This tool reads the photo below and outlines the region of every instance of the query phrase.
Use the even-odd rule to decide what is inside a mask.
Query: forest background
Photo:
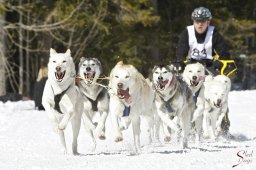
[[[108,75],[111,69],[118,61],[122,60],[129,64],[133,64],[146,78],[155,64],[167,64],[176,60],[175,53],[179,35],[187,26],[192,24],[191,15],[194,8],[201,6],[207,7],[211,12],[213,16],[212,23],[224,37],[230,48],[231,56],[235,60],[238,67],[237,73],[232,77],[233,85],[233,90],[252,89],[256,89],[256,0],[191,0],[187,1],[183,0],[40,0],[0,0],[0,95],[4,95],[8,92],[18,93],[27,96],[31,96],[38,72],[39,68],[48,62],[50,48],[54,48],[59,52],[64,52],[68,49],[71,49],[72,56],[77,66],[80,57],[95,57],[99,59],[103,66],[104,74]]]

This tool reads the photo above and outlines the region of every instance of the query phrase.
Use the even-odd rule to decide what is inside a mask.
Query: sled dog
[[[215,77],[209,76],[207,76],[204,84],[205,88],[205,92],[204,93],[205,97],[205,101],[204,120],[203,126],[204,134],[205,137],[211,137],[209,138],[215,140],[221,131],[221,123],[228,109],[228,96],[230,89],[231,85],[230,80],[229,78],[223,75],[219,75]]]
[[[78,83],[78,86],[82,95],[83,99],[85,112],[91,120],[96,117],[96,113],[97,111],[100,115],[99,119],[97,122],[96,120],[97,126],[95,130],[95,134],[99,139],[104,140],[105,138],[105,124],[108,113],[109,107],[109,98],[108,91],[97,83],[97,82],[101,84],[102,80],[98,80],[99,76],[102,75],[102,68],[101,63],[98,59],[94,58],[87,58],[81,57],[79,65],[78,74],[81,79]],[[92,132],[90,129],[90,132],[89,132],[92,138]]]
[[[180,77],[176,77],[174,71],[170,66],[154,66],[152,71],[153,75],[153,84],[156,91],[156,102],[157,112],[159,116],[165,125],[167,125],[170,129],[175,131],[178,136],[182,134],[182,147],[186,149],[188,141],[188,136],[190,131],[192,115],[195,109],[195,105],[193,100],[193,96],[191,91],[186,84]],[[167,129],[166,127],[163,129]]]
[[[188,86],[191,90],[193,95],[193,99],[196,106],[196,108],[193,114],[193,117],[192,122],[195,122],[195,129],[197,133],[196,140],[199,141],[200,141],[202,130],[202,126],[204,107],[205,103],[204,92],[204,84],[205,72],[205,68],[202,64],[198,63],[194,63],[190,64],[187,64],[185,68],[182,77],[183,75],[183,79],[187,84]]]
[[[50,56],[48,66],[48,79],[45,85],[42,99],[42,103],[52,123],[54,131],[59,135],[62,148],[64,153],[67,153],[64,131],[70,121],[71,122],[73,134],[73,138],[72,149],[73,154],[78,154],[77,149],[77,138],[80,130],[81,118],[83,110],[83,105],[81,96],[79,90],[75,85],[75,68],[71,54],[69,49],[64,53],[57,53],[54,49],[50,48]],[[90,120],[85,117],[84,121],[86,126],[89,126],[90,128],[94,128],[94,126]]]
[[[133,134],[134,140],[134,146],[137,151],[140,147],[140,115],[147,120],[150,130],[149,141],[152,142],[154,120],[154,116],[156,112],[154,102],[154,92],[151,85],[150,87],[150,82],[145,79],[137,70],[134,66],[122,63],[124,62],[118,62],[115,67],[111,70],[110,77],[109,85],[110,89],[110,114],[112,122],[114,134],[115,134],[115,141],[119,142],[123,140],[121,129],[126,129],[132,123]],[[119,117],[126,123],[124,128],[119,126]]]

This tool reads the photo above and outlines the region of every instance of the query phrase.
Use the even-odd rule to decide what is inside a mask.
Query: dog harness
[[[193,99],[196,107],[197,99],[198,98],[201,88],[201,86],[198,91],[197,91],[193,97]]]
[[[61,114],[63,114],[63,113],[60,108],[59,104],[63,96],[67,91],[70,87],[72,85],[68,86],[68,88],[60,93],[60,94],[55,95],[54,98],[55,105],[54,108],[56,110]]]
[[[123,112],[123,117],[125,117],[129,116],[130,112],[130,105],[129,107],[125,105],[125,108]]]
[[[163,101],[164,102],[167,109],[169,113],[175,112],[172,106],[170,105],[172,105],[172,101],[173,101],[176,95],[176,94],[168,100],[166,101],[162,98],[160,97]]]
[[[92,109],[94,111],[98,111],[98,106],[97,108],[98,102],[99,101],[104,97],[104,91],[103,87],[100,93],[99,93],[96,99],[97,100],[94,100],[88,97],[84,94],[83,93],[83,97],[87,98],[91,103]]]

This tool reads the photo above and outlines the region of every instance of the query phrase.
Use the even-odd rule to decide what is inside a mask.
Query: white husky
[[[202,125],[204,108],[205,104],[204,91],[204,86],[205,72],[205,68],[202,64],[198,63],[194,63],[190,64],[187,64],[184,70],[183,75],[183,80],[187,83],[193,94],[193,98],[196,106],[196,108],[194,112],[192,122],[195,122],[195,128],[197,132],[197,142],[199,141],[201,136],[202,130]]]
[[[214,140],[215,140],[221,131],[221,123],[227,112],[228,108],[228,96],[230,89],[231,85],[230,80],[229,78],[223,75],[219,75],[215,77],[209,76],[208,75],[204,84],[205,86],[205,92],[204,92],[206,103],[205,101],[204,121],[203,125],[204,135],[205,137],[209,137]]]
[[[113,130],[115,135],[115,141],[119,142],[123,140],[123,138],[120,127],[118,121],[121,117],[126,123],[126,128],[132,123],[133,132],[135,149],[138,150],[140,147],[140,116],[144,116],[149,124],[150,131],[149,140],[152,141],[153,130],[154,120],[154,116],[156,112],[154,102],[154,92],[151,86],[149,81],[148,83],[143,76],[139,73],[135,67],[131,65],[126,65],[122,63],[124,62],[119,62],[112,70],[110,74],[110,78],[109,87],[111,88],[110,95],[110,114],[113,126]],[[156,129],[156,134],[158,131]]]
[[[109,105],[109,96],[107,90],[98,84],[100,82],[99,81],[103,82],[103,80],[98,80],[99,77],[102,73],[102,68],[101,64],[99,60],[95,58],[86,58],[82,57],[80,60],[79,67],[79,73],[78,73],[81,79],[78,83],[79,88],[81,92],[83,99],[85,108],[85,114],[88,114],[88,117],[92,119],[96,117],[96,113],[97,111],[100,115],[99,119],[100,120],[96,121],[97,125],[95,132],[96,135],[99,139],[104,140],[105,138],[105,124],[108,113]],[[94,143],[95,141],[92,135],[92,131],[88,129],[89,133],[93,139]]]
[[[79,90],[75,85],[74,74],[75,76],[75,68],[71,54],[69,49],[64,53],[57,53],[54,49],[50,49],[50,56],[48,66],[48,79],[45,85],[42,99],[42,103],[50,119],[53,124],[54,131],[58,133],[61,142],[62,148],[64,153],[67,153],[64,131],[67,126],[68,122],[71,121],[73,133],[73,139],[72,148],[73,154],[77,154],[77,138],[79,133],[81,121],[81,117],[83,110],[83,105],[81,96]],[[91,121],[85,115],[84,118],[85,125],[91,128],[95,128]]]

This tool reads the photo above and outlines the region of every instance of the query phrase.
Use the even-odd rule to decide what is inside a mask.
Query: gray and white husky
[[[192,116],[195,108],[195,105],[193,99],[193,95],[191,91],[186,84],[181,78],[175,76],[174,70],[172,70],[171,66],[154,66],[152,71],[153,75],[153,85],[156,91],[156,103],[157,111],[159,116],[163,122],[165,131],[163,132],[168,133],[167,129],[168,127],[175,131],[179,137],[181,134],[183,138],[182,147],[186,149],[188,141],[188,136],[190,131],[191,123]]]
[[[91,120],[94,120],[98,112],[100,114],[98,120],[94,123],[98,125],[97,126],[95,130],[95,136],[102,140],[106,139],[105,138],[105,124],[109,109],[109,96],[107,90],[99,84],[98,84],[100,80],[98,79],[102,73],[102,68],[101,63],[98,59],[94,58],[87,58],[81,57],[79,65],[78,74],[81,79],[78,83],[78,86],[83,97],[84,108],[86,113]],[[95,143],[92,130],[88,130],[92,138],[94,143]]]

